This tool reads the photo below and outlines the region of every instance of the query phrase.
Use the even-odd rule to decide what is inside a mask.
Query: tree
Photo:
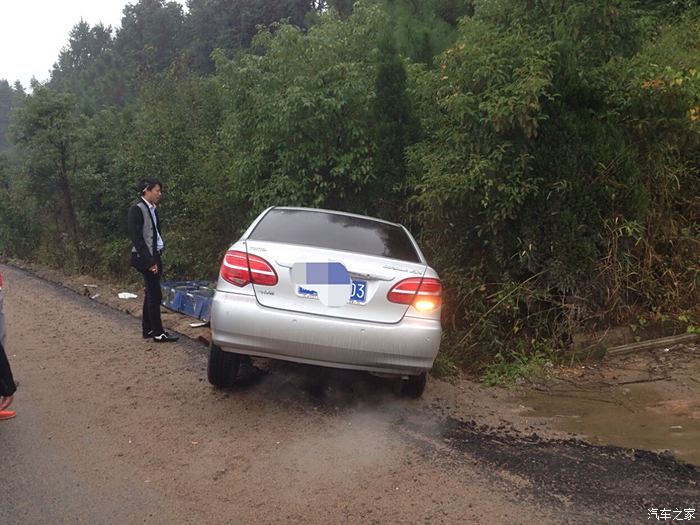
[[[155,0],[140,0],[134,4],[127,4],[123,11],[121,26],[117,32],[115,47],[121,65],[130,82],[166,70],[186,46],[185,21],[181,5],[175,1]]]
[[[453,42],[457,35],[457,23],[462,16],[471,16],[474,11],[473,0],[371,0],[363,3],[377,6],[386,14],[389,25],[388,29],[399,53],[414,62],[432,64],[433,58]],[[332,0],[323,3],[317,8],[319,12],[333,8],[345,19],[353,12],[354,0]]]
[[[218,133],[222,117],[222,103],[218,80],[211,77],[198,77],[189,70],[185,61],[181,60],[155,79],[143,86],[140,98],[140,111],[136,121],[134,132],[126,143],[125,153],[128,160],[128,172],[133,182],[146,175],[157,177],[164,183],[165,203],[162,213],[167,213],[169,265],[171,271],[182,275],[212,277],[218,270],[218,254],[222,254],[247,219],[245,211],[249,206],[243,191],[235,185],[236,178],[231,176],[231,155]]]
[[[291,25],[281,25],[273,32],[264,32],[255,37],[253,51],[232,62],[219,55],[219,73],[224,86],[225,119],[222,126],[222,135],[232,154],[233,162],[232,170],[253,203],[251,214],[270,204],[290,204],[328,207],[358,211],[376,210],[376,195],[365,191],[374,171],[375,138],[372,123],[377,65],[376,54],[377,40],[386,22],[378,8],[358,8],[345,22],[332,13],[323,14],[320,22],[305,33]]]
[[[79,228],[72,185],[72,180],[77,170],[78,162],[76,147],[78,139],[78,118],[75,112],[75,99],[69,95],[56,93],[43,86],[36,86],[32,95],[27,97],[25,104],[18,112],[13,130],[14,141],[27,157],[26,172],[34,195],[44,204],[45,208],[57,221],[59,238],[55,239],[57,249],[66,242],[74,263],[78,263],[79,249]]]
[[[373,106],[376,135],[374,166],[374,183],[370,185],[372,191],[382,203],[378,208],[378,212],[387,219],[400,220],[406,197],[407,171],[405,158],[406,148],[418,139],[418,123],[413,115],[406,85],[407,77],[405,67],[395,48],[390,36],[386,35],[379,45],[379,53],[375,87],[376,95]]]
[[[42,225],[34,213],[34,202],[31,194],[27,194],[16,174],[16,169],[7,152],[0,152],[0,204],[0,254],[4,256],[25,257],[30,257],[35,249],[39,231]]]
[[[91,27],[82,20],[73,27],[69,35],[68,45],[61,50],[58,60],[54,65],[49,85],[52,89],[73,94],[77,99],[82,113],[91,114],[104,107],[125,105],[128,95],[124,71],[119,66],[115,48],[115,40],[110,26],[106,27],[100,24]]]
[[[188,7],[187,25],[190,41],[190,49],[195,70],[208,75],[214,71],[214,63],[210,55],[214,49],[222,49],[229,57],[239,50],[248,48],[260,26],[267,27],[276,22],[284,20],[297,27],[305,27],[305,15],[314,8],[314,0],[189,0]]]
[[[15,83],[14,87],[9,84],[6,80],[0,78],[0,152],[9,149],[11,145],[7,135],[12,123],[16,111],[20,108],[24,101],[25,95],[24,90],[19,82]]]

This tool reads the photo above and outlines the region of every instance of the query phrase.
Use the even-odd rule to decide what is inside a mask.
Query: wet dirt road
[[[591,445],[576,439],[554,439],[517,431],[507,425],[483,424],[477,403],[470,419],[461,419],[435,400],[434,392],[445,388],[430,383],[424,400],[413,402],[396,399],[392,385],[354,373],[327,373],[316,368],[278,365],[250,385],[228,391],[214,390],[206,381],[206,348],[192,341],[161,345],[141,340],[139,320],[12,268],[0,266],[6,279],[5,304],[9,330],[8,355],[20,385],[15,404],[19,416],[0,424],[0,523],[469,523],[649,523],[648,507],[700,508],[700,474],[696,468],[677,463],[673,458],[640,451]]]

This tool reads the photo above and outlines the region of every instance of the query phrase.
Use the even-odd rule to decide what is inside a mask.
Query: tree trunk
[[[64,201],[64,221],[66,229],[70,237],[74,255],[78,261],[80,257],[79,250],[79,246],[78,223],[69,182],[68,178],[67,159],[67,149],[64,143],[60,147],[60,161],[58,185]]]

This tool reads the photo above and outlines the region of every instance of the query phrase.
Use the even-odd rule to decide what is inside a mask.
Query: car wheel
[[[402,379],[401,390],[401,397],[418,398],[423,394],[426,385],[427,377],[427,373],[425,372],[415,376],[410,376],[406,379]]]
[[[238,375],[240,364],[240,357],[239,355],[224,351],[218,346],[211,342],[210,347],[208,365],[208,381],[213,385],[220,388],[225,388],[233,386]]]

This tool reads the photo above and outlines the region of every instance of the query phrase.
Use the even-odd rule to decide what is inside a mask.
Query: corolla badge
[[[423,272],[417,270],[399,267],[392,265],[384,265],[383,268],[398,271],[414,274],[418,275],[422,275]]]
[[[291,272],[292,279],[295,284],[302,292],[311,295],[315,293],[322,304],[331,307],[341,307],[348,303],[352,293],[352,283],[349,273],[343,264],[339,262],[298,262],[293,264]]]

